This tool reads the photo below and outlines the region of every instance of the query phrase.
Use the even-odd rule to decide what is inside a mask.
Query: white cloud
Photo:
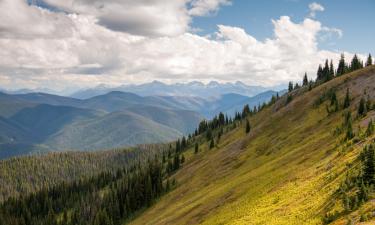
[[[42,0],[49,5],[63,10],[70,13],[77,13],[87,15],[94,15],[97,19],[98,23],[112,30],[117,31],[126,32],[137,35],[154,36],[174,36],[182,34],[190,29],[191,16],[205,16],[217,12],[222,5],[229,5],[231,0],[174,0],[170,1],[156,0],[68,0],[64,1],[58,0]]]
[[[191,7],[189,10],[189,15],[194,16],[203,16],[208,15],[208,14],[217,12],[220,6],[223,5],[230,5],[232,1],[228,0],[193,0],[191,3]]]
[[[126,83],[139,83],[157,80],[168,82],[179,82],[195,80],[207,81],[211,80],[226,81],[240,80],[250,84],[271,86],[293,80],[300,80],[306,70],[311,78],[315,78],[316,66],[326,58],[331,58],[336,61],[339,57],[339,53],[317,49],[317,44],[322,32],[327,32],[327,28],[318,21],[307,18],[299,23],[293,22],[289,17],[284,16],[272,21],[274,28],[274,36],[264,41],[258,40],[243,29],[238,27],[219,25],[216,35],[208,36],[200,36],[189,32],[184,27],[182,33],[167,32],[162,35],[136,35],[132,32],[117,32],[101,21],[100,16],[111,17],[105,13],[97,15],[95,11],[120,3],[115,0],[109,0],[109,5],[100,6],[100,1],[91,1],[93,6],[86,4],[89,0],[71,1],[48,0],[48,3],[69,12],[86,12],[77,14],[53,12],[26,4],[20,0],[6,0],[1,2],[0,13],[0,48],[0,88],[28,88],[45,87],[62,90],[93,86],[103,83],[111,85],[118,85]],[[220,4],[227,4],[227,1],[217,1],[213,4],[208,1],[195,1],[195,5],[186,6],[182,10],[187,12],[195,7],[202,7],[201,15],[214,12]],[[17,6],[11,4],[20,4],[24,16],[16,16],[12,18],[5,18],[4,13]],[[153,32],[164,29],[157,24],[159,17],[154,22],[134,29],[149,31],[148,26]],[[132,4],[132,8],[142,8],[141,2],[147,2],[143,1],[122,1],[126,4]],[[152,11],[162,11],[159,1],[147,0],[148,3],[154,3]],[[174,7],[172,3],[167,3],[166,8]],[[22,20],[24,25],[16,26]],[[31,22],[26,18],[35,18]],[[209,5],[203,7],[205,2]],[[13,11],[10,15],[17,14]],[[89,9],[84,7],[95,7]]]
[[[315,2],[314,2],[310,4],[309,5],[310,13],[309,15],[311,18],[315,18],[316,14],[316,12],[323,11],[325,10],[323,6],[322,5]]]

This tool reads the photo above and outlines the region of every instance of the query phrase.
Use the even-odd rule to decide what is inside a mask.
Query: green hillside
[[[158,123],[150,119],[127,111],[122,112],[114,112],[101,117],[76,122],[68,125],[47,139],[45,142],[48,146],[53,146],[57,149],[69,149],[96,150],[105,149],[109,146],[112,148],[124,146],[133,146],[139,144],[161,143],[174,140],[183,135],[177,130]]]
[[[326,213],[337,212],[336,224],[347,224],[348,216],[355,222],[359,222],[361,214],[370,214],[366,219],[371,220],[371,213],[375,208],[371,201],[345,213],[341,199],[338,195],[338,188],[345,178],[348,171],[355,170],[359,155],[365,146],[373,141],[374,137],[364,135],[369,119],[374,117],[375,113],[371,111],[364,117],[357,117],[358,106],[361,97],[370,99],[373,105],[375,97],[375,67],[372,66],[337,78],[312,89],[304,87],[290,93],[290,97],[285,96],[269,107],[249,118],[252,128],[250,134],[245,134],[245,124],[221,137],[220,141],[214,149],[209,150],[207,141],[201,144],[199,154],[193,154],[193,149],[189,150],[187,162],[174,176],[179,186],[163,197],[154,205],[129,224],[301,224],[321,224]],[[346,130],[339,132],[344,120],[344,112],[352,111],[354,133],[357,135],[351,140],[345,140]],[[336,94],[340,107],[337,113],[326,109],[330,107],[329,93],[333,90]],[[342,109],[347,87],[350,94],[350,108]]]

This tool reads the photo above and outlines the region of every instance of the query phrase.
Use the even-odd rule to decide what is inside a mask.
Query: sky
[[[315,1],[295,0],[264,1],[227,0],[83,0],[0,0],[0,88],[13,90],[24,88],[32,89],[41,88],[64,92],[71,92],[78,89],[92,87],[101,84],[116,86],[133,83],[137,84],[157,80],[168,83],[197,81],[206,82],[213,80],[221,82],[230,82],[241,81],[250,85],[259,85],[268,87],[285,84],[289,81],[300,81],[305,71],[311,79],[315,79],[317,66],[326,59],[331,59],[336,63],[343,52],[348,60],[356,53],[364,60],[368,53],[375,53],[375,29],[373,29],[375,18],[375,1],[369,0],[350,1],[346,0]]]

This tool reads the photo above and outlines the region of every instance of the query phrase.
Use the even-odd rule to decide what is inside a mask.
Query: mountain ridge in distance
[[[98,95],[102,95],[112,91],[118,91],[135,93],[141,96],[153,96],[157,95],[166,96],[191,96],[207,98],[208,97],[217,96],[229,93],[235,93],[251,97],[262,92],[269,90],[274,90],[279,91],[286,87],[284,85],[280,85],[273,87],[251,86],[239,81],[232,83],[229,82],[225,83],[220,83],[216,81],[210,81],[209,83],[205,84],[199,81],[193,81],[186,83],[181,83],[167,84],[156,80],[151,82],[137,85],[133,84],[123,85],[116,87],[109,87],[101,85],[91,88],[79,90],[71,94],[70,97],[81,99],[87,99]]]

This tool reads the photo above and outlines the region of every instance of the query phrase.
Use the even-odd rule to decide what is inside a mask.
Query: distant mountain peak
[[[220,85],[220,83],[216,81],[211,81],[206,85],[209,87],[216,87]]]

